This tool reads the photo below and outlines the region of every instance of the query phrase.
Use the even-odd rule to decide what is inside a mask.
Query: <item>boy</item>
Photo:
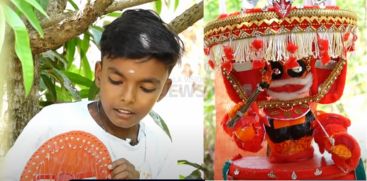
[[[97,63],[95,67],[95,78],[96,84],[100,89],[99,96],[100,100],[93,102],[83,102],[58,104],[46,107],[31,120],[8,153],[5,159],[5,178],[0,180],[19,180],[27,162],[32,155],[44,142],[60,134],[75,130],[80,130],[93,134],[106,146],[112,161],[108,166],[111,172],[111,178],[116,179],[161,178],[173,176],[163,176],[170,171],[163,169],[166,165],[170,142],[167,136],[160,130],[154,127],[145,126],[143,120],[152,121],[147,115],[155,103],[160,100],[167,94],[172,82],[169,78],[170,72],[180,58],[183,48],[183,44],[179,37],[169,29],[167,25],[153,12],[146,10],[128,10],[104,29],[101,40],[101,53],[102,61]]]

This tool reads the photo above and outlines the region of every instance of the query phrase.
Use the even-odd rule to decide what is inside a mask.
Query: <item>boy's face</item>
[[[114,59],[104,58],[102,63],[98,62],[95,69],[96,83],[100,90],[100,98],[105,113],[111,122],[116,126],[122,128],[131,128],[137,125],[144,116],[150,111],[154,104],[166,95],[172,83],[169,78],[169,73],[167,67],[162,63],[153,58],[148,60],[142,61],[124,58],[116,58]]]

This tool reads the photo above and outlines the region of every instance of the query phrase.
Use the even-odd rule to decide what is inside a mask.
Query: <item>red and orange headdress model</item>
[[[304,7],[292,7],[292,0],[272,0],[266,8],[250,8],[228,15],[222,15],[216,20],[208,24],[205,28],[205,52],[209,59],[210,66],[221,71],[227,93],[231,99],[236,105],[224,115],[222,124],[225,131],[233,140],[239,148],[247,151],[256,152],[260,150],[263,140],[267,141],[267,157],[262,158],[254,157],[237,157],[226,163],[223,174],[223,178],[246,179],[352,179],[360,159],[360,148],[355,139],[347,133],[347,128],[350,124],[349,119],[340,115],[322,112],[315,109],[315,103],[327,104],[335,102],[342,96],[345,83],[348,52],[353,51],[356,38],[356,15],[352,12],[339,9],[333,1],[319,0],[313,0],[305,1]],[[320,153],[328,152],[324,154],[322,159],[314,155],[313,140],[317,143]],[[325,160],[329,152],[332,159]]]

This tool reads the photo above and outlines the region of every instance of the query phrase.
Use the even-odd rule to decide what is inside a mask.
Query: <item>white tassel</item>
[[[215,61],[217,65],[221,64],[223,55],[224,57],[223,45],[230,46],[234,52],[234,58],[237,63],[246,62],[251,62],[256,59],[260,59],[262,58],[269,61],[284,61],[289,58],[290,54],[287,50],[288,42],[292,42],[296,44],[298,48],[294,55],[298,59],[311,56],[318,57],[320,56],[318,41],[318,34],[320,38],[328,40],[329,45],[328,52],[330,56],[334,58],[343,56],[344,46],[348,48],[352,46],[353,40],[353,36],[355,29],[351,30],[349,26],[346,32],[350,32],[350,36],[348,40],[344,42],[343,39],[344,33],[336,32],[321,32],[317,33],[313,32],[309,32],[289,34],[284,34],[271,36],[267,36],[255,37],[244,39],[234,40],[229,43],[228,41],[221,44],[214,45],[211,49],[209,56]],[[261,39],[263,42],[263,48],[256,52],[251,46],[252,42],[256,39]]]

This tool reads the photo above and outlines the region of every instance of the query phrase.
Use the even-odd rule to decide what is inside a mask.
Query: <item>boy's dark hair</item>
[[[150,10],[137,9],[135,10],[126,10],[121,16],[105,27],[100,43],[101,47],[102,60],[104,57],[113,58],[128,58],[133,59],[150,58],[154,58],[166,65],[170,72],[180,58],[184,47],[182,40],[167,26],[155,12]]]

